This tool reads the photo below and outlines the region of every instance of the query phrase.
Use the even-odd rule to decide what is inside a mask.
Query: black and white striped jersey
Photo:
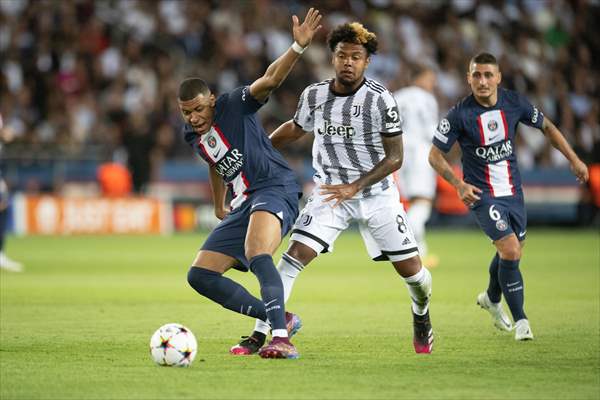
[[[310,85],[303,91],[293,121],[305,131],[314,133],[315,137],[312,150],[315,184],[343,184],[353,182],[370,171],[379,162],[384,158],[385,154],[382,142],[382,136],[394,136],[402,134],[402,121],[395,101],[391,93],[381,84],[371,79],[366,78],[354,92],[346,94],[338,94],[333,91],[333,79]],[[355,198],[371,196],[389,188],[393,185],[391,174],[379,182],[359,192]]]

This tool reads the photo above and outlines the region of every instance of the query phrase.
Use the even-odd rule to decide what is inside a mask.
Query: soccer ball
[[[189,329],[180,324],[174,323],[170,323],[162,326],[152,335],[150,342],[150,353],[154,361],[161,366],[187,367],[191,364],[195,357],[197,352],[197,342],[195,337]]]

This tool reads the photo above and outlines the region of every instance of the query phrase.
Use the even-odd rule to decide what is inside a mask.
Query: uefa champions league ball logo
[[[445,135],[449,132],[451,127],[449,122],[448,119],[445,118],[441,120],[438,127],[438,131],[443,134]]]

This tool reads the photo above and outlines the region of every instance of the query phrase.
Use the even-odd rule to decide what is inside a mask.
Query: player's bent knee
[[[521,245],[513,234],[496,241],[495,243],[499,255],[501,259],[510,260],[517,260],[521,258]]]
[[[519,260],[521,257],[521,251],[520,246],[505,246],[498,250],[501,259],[510,260]]]
[[[313,259],[317,257],[317,253],[313,249],[306,245],[300,242],[293,241],[286,252],[288,255],[301,263],[305,266],[309,264]]]
[[[397,272],[403,277],[407,277],[412,276],[419,272],[422,266],[421,260],[419,256],[415,256],[401,261],[396,261],[392,263]]]
[[[200,294],[205,295],[209,292],[215,281],[221,274],[217,272],[209,270],[204,268],[192,266],[189,270],[187,276],[187,280],[189,285]]]

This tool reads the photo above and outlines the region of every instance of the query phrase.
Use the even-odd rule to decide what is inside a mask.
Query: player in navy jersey
[[[198,78],[185,79],[179,87],[179,106],[186,123],[184,130],[185,141],[210,165],[210,179],[216,216],[222,221],[211,233],[198,253],[188,273],[188,283],[200,294],[235,312],[268,321],[272,329],[273,340],[258,351],[262,358],[297,358],[299,354],[288,338],[299,328],[300,320],[292,313],[285,313],[282,282],[272,259],[273,253],[289,230],[298,214],[298,200],[302,192],[294,174],[280,153],[274,149],[255,113],[267,101],[269,94],[282,83],[318,30],[321,17],[318,11],[310,8],[302,25],[293,15],[293,45],[268,67],[264,75],[248,86],[237,88],[216,98],[210,91],[205,82]],[[237,283],[222,275],[233,266],[254,272],[259,280],[262,300],[257,299]],[[224,205],[226,193],[225,184],[230,188],[232,198],[230,212]]]
[[[495,57],[488,53],[480,53],[470,60],[467,79],[473,93],[455,105],[437,127],[428,161],[438,173],[456,188],[461,199],[473,212],[479,225],[494,244],[497,251],[489,267],[489,289],[477,296],[477,304],[490,313],[497,328],[506,331],[511,331],[513,326],[501,306],[502,294],[513,316],[516,340],[532,340],[533,336],[524,308],[524,286],[519,264],[526,233],[526,216],[520,177],[515,151],[515,139],[517,124],[522,123],[542,130],[553,146],[569,160],[571,169],[580,183],[588,180],[588,168],[577,156],[556,126],[523,96],[516,92],[500,88],[501,74]],[[460,179],[454,173],[444,156],[457,140],[461,148],[464,178]]]
[[[0,269],[15,272],[21,272],[24,268],[22,264],[8,257],[4,250],[4,244],[7,226],[9,199],[9,193],[8,188],[2,174],[2,170],[0,168]],[[2,152],[4,143],[13,140],[14,134],[8,127],[4,127],[2,115],[0,113],[0,156]]]

